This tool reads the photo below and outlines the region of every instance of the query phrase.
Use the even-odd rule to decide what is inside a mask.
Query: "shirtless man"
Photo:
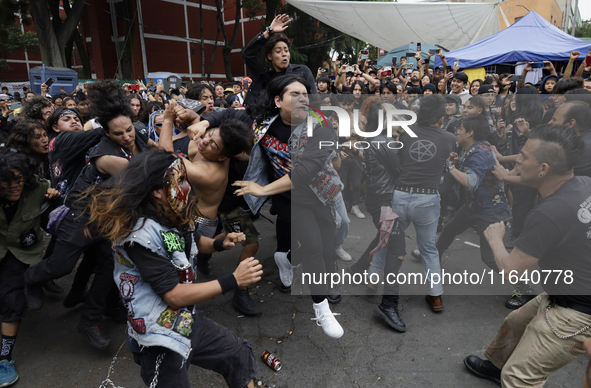
[[[190,142],[188,152],[191,161],[185,159],[185,164],[189,181],[199,195],[199,201],[198,208],[201,215],[198,219],[197,231],[200,235],[213,238],[216,232],[218,207],[222,201],[227,185],[230,158],[244,152],[249,152],[252,144],[252,137],[251,132],[242,121],[234,120],[226,120],[219,127],[208,130],[202,138]],[[168,151],[173,151],[172,137],[173,127],[176,117],[175,109],[176,104],[171,100],[164,113],[164,120],[160,136],[160,146]],[[250,297],[246,288],[238,288],[235,293],[233,301],[234,306],[244,314],[253,315],[260,314],[261,309]],[[202,273],[202,269],[208,270],[208,257],[201,258],[201,266],[198,257],[198,267]]]

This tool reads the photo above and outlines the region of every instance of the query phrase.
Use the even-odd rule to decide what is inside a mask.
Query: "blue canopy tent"
[[[512,63],[520,61],[569,61],[571,51],[577,51],[581,53],[580,59],[584,59],[585,55],[589,50],[591,43],[572,37],[551,24],[535,12],[531,10],[527,15],[509,27],[489,37],[463,48],[451,51],[445,54],[448,64],[452,65],[455,59],[459,59],[460,68],[472,68],[503,63]],[[435,66],[441,66],[440,57],[435,57]]]
[[[377,66],[383,67],[386,66],[390,66],[393,57],[397,57],[397,64],[400,65],[400,59],[406,56],[406,53],[412,52],[412,53],[416,52],[416,43],[412,43],[395,48],[383,56],[377,59]],[[426,59],[429,50],[437,50],[440,48],[433,45],[422,43],[421,45],[422,53],[421,55],[422,59]],[[416,59],[412,58],[408,58],[408,63],[412,65],[416,69]],[[432,55],[432,59],[436,56]],[[432,61],[431,66],[432,68]]]

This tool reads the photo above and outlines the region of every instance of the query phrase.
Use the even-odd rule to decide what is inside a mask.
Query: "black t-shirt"
[[[292,203],[297,203],[312,206],[322,203],[310,185],[333,187],[332,183],[327,175],[318,175],[336,147],[334,145],[337,139],[334,129],[329,121],[328,126],[315,125],[313,132],[313,136],[308,136],[306,131],[303,132],[299,140],[299,149],[291,151],[303,154],[297,161],[290,173],[290,177],[293,185],[291,192]],[[333,146],[320,145],[323,141],[325,145],[332,141]],[[324,191],[328,193],[332,191],[327,189]]]
[[[139,244],[134,244],[126,243],[124,247],[130,258],[137,267],[141,275],[143,280],[149,283],[153,291],[161,297],[167,292],[175,288],[180,282],[179,272],[169,259],[163,257],[144,247]],[[185,246],[185,253],[189,258],[190,254],[191,244],[186,243]],[[187,242],[191,241],[191,234],[184,234],[183,236]],[[196,232],[196,242],[201,238]]]
[[[574,177],[566,182],[557,190],[546,198],[528,214],[523,230],[514,245],[529,255],[539,259],[539,267],[543,270],[562,270],[562,274],[553,273],[546,279],[546,274],[542,273],[540,284],[550,296],[563,295],[562,299],[591,307],[591,178],[585,177]],[[572,279],[564,277],[567,270],[572,272]],[[564,284],[572,280],[572,284]]]
[[[521,133],[518,129],[516,124],[514,122],[513,125],[511,140],[510,149],[509,155],[515,155],[519,153],[527,141],[527,137],[521,134]]]
[[[16,214],[18,207],[19,201],[17,201],[11,202],[13,201],[0,200],[0,207],[4,212],[6,217],[7,225],[9,225]]]
[[[574,170],[574,174],[578,176],[584,176],[591,177],[591,130],[586,130],[579,138],[584,141],[585,145],[585,160],[583,164],[575,167]]]
[[[65,132],[60,134],[50,141],[48,154],[52,187],[56,188],[60,193],[63,199],[80,174],[86,163],[86,154],[90,148],[98,143],[104,136],[103,128],[99,128],[88,131],[74,132]]]
[[[81,193],[91,186],[102,183],[111,177],[110,175],[101,173],[95,164],[96,159],[102,156],[109,155],[125,158],[130,161],[133,158],[134,154],[128,150],[116,144],[109,137],[104,136],[98,144],[89,150],[86,157],[87,163],[83,168],[67,196],[65,203],[70,208]],[[146,151],[148,139],[147,137],[136,132],[135,142],[138,149],[142,152]],[[80,203],[78,207],[84,207],[85,203]]]
[[[272,167],[268,171],[270,182],[276,181],[291,171],[292,166],[289,148],[289,140],[292,130],[292,126],[285,124],[279,116],[271,125],[259,143],[262,147]],[[277,195],[285,197],[287,199],[291,198],[291,192],[288,191]]]
[[[185,136],[172,141],[174,142],[173,143],[174,152],[182,156],[188,157],[188,150],[191,139],[189,136]]]
[[[449,156],[453,149],[456,143],[456,137],[450,133],[438,127],[428,127],[416,125],[411,125],[410,128],[414,131],[417,136],[416,138],[410,137],[406,132],[400,136],[400,141],[404,144],[400,151],[401,159],[401,173],[396,182],[398,185],[417,188],[438,188],[443,171],[445,161]]]
[[[278,180],[291,170],[291,160],[289,150],[289,140],[292,130],[292,126],[285,124],[279,116],[271,125],[261,140],[260,143],[272,166],[269,173],[269,177],[270,181]]]
[[[218,212],[224,213],[229,212],[239,207],[248,208],[248,206],[243,196],[237,196],[233,194],[237,189],[237,187],[231,185],[238,180],[243,180],[245,174],[248,167],[248,161],[241,161],[230,157],[228,177],[228,183],[222,200],[218,208]]]

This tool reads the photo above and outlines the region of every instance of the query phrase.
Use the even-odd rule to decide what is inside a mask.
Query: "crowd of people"
[[[504,387],[542,386],[550,374],[580,355],[591,350],[591,151],[591,68],[581,64],[572,76],[579,53],[574,51],[563,75],[559,75],[551,62],[544,61],[545,77],[536,85],[512,80],[513,74],[491,74],[473,81],[457,65],[450,69],[441,50],[437,54],[444,65],[434,68],[416,52],[417,68],[409,67],[405,58],[388,68],[375,68],[361,58],[352,66],[337,58],[313,75],[308,67],[290,63],[291,40],[284,34],[290,23],[289,15],[280,15],[244,49],[243,58],[253,77],[225,84],[196,83],[166,92],[162,85],[121,85],[115,81],[103,81],[51,96],[43,84],[39,96],[27,89],[12,95],[5,88],[0,97],[0,295],[2,345],[0,355],[0,386],[9,386],[18,380],[13,354],[19,327],[26,312],[42,309],[45,294],[66,292],[53,281],[71,273],[80,262],[63,304],[67,309],[83,304],[76,329],[94,348],[107,349],[111,341],[101,327],[103,316],[127,325],[129,347],[146,386],[189,386],[188,367],[193,364],[219,372],[231,387],[252,387],[258,364],[248,344],[198,310],[198,304],[221,293],[233,292],[232,305],[244,315],[257,316],[263,312],[247,288],[260,280],[264,270],[256,258],[260,237],[254,223],[267,200],[275,220],[277,247],[273,258],[279,271],[281,292],[291,292],[295,270],[320,276],[336,271],[338,261],[346,263],[349,274],[368,272],[383,277],[400,272],[406,252],[405,230],[413,223],[418,248],[410,253],[422,262],[424,274],[431,280],[442,273],[442,256],[459,234],[473,227],[479,236],[481,261],[495,272],[522,274],[536,265],[545,270],[571,271],[571,282],[546,281],[539,296],[521,276],[505,306],[512,310],[485,353],[487,361],[471,355],[463,361],[470,372]],[[346,334],[330,307],[342,301],[340,288],[323,282],[308,285],[316,324],[332,339]],[[365,218],[368,212],[376,228],[375,237],[356,261],[343,247],[352,221]],[[400,285],[386,283],[374,312],[396,331],[408,330],[398,308]],[[241,244],[236,271],[213,280],[197,282],[197,275],[212,279],[211,256]],[[389,135],[383,130],[392,110],[402,122],[410,111],[417,115],[410,134],[401,127]],[[425,300],[434,313],[443,311],[443,285],[430,281]],[[330,107],[342,108],[362,129],[345,138],[339,135],[339,116]],[[325,113],[327,119],[308,128],[310,107]],[[375,134],[367,147],[356,147],[365,132]],[[404,145],[396,149],[378,145],[391,140]],[[43,229],[53,236],[45,245]],[[522,76],[533,69],[527,62]],[[503,237],[509,224],[512,236]]]

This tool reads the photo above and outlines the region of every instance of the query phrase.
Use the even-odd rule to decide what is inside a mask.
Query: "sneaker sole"
[[[378,306],[376,306],[374,310],[377,316],[378,316],[384,319],[389,326],[396,330],[400,332],[406,332],[408,328],[400,326],[396,324],[392,321],[380,310]]]
[[[0,383],[0,387],[6,387],[11,385],[17,382],[18,378],[18,375],[17,375],[15,380],[11,381],[13,382],[9,382],[1,384]]]
[[[469,371],[471,373],[477,377],[484,379],[486,379],[495,383],[496,385],[501,386],[501,384],[500,380],[490,376],[481,373],[475,370],[470,366],[468,364],[465,358],[464,360],[464,364]]]

